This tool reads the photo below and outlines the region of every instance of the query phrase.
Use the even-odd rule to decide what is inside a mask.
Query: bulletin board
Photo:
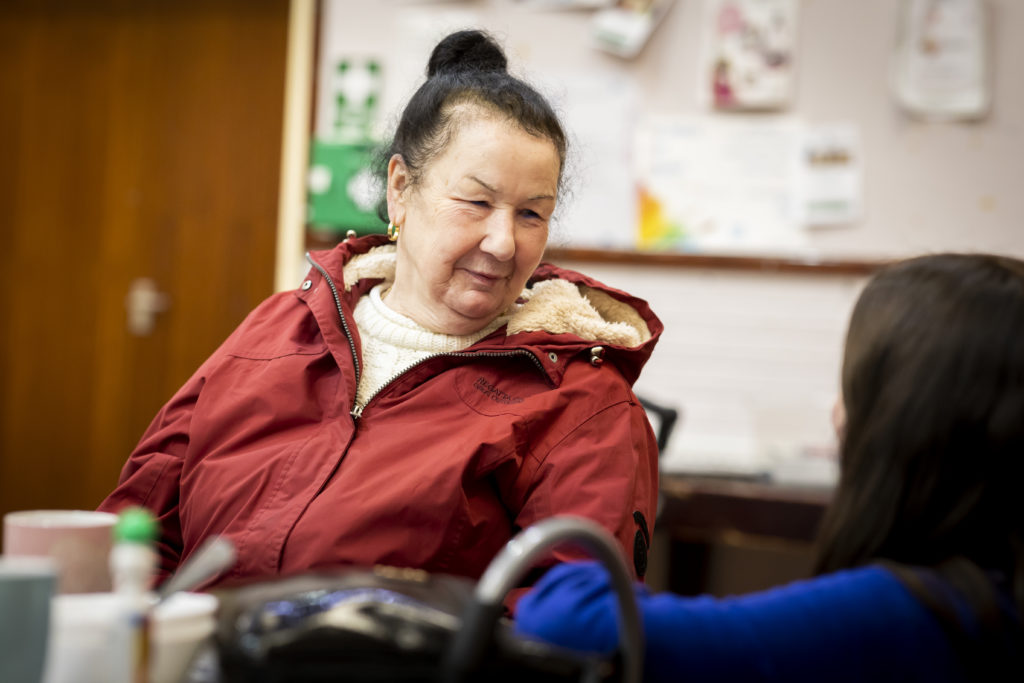
[[[748,96],[748,106],[721,106],[729,91],[711,85],[709,46],[726,0],[677,0],[670,2],[636,56],[624,57],[600,48],[595,41],[596,3],[507,0],[432,2],[409,0],[320,0],[313,137],[325,141],[339,136],[338,91],[352,85],[351,71],[341,74],[338,64],[374,64],[378,72],[355,83],[372,96],[371,137],[386,138],[403,105],[422,81],[431,48],[449,31],[476,26],[488,30],[504,45],[512,70],[552,99],[569,131],[571,149],[567,175],[567,199],[561,204],[551,236],[551,248],[578,258],[728,265],[863,272],[884,261],[939,250],[991,251],[1024,257],[1024,191],[1024,81],[1015,69],[1024,64],[1024,4],[1013,0],[983,0],[987,98],[980,116],[950,120],[928,120],[902,106],[894,91],[894,74],[908,3],[920,0],[762,0],[789,3],[795,23],[775,53],[787,76],[781,84]],[[670,221],[650,222],[666,204],[651,204],[642,176],[666,171],[686,180],[660,190],[688,222],[673,236]],[[699,221],[708,208],[725,213],[730,221]],[[811,164],[825,174],[794,172],[792,164]],[[828,192],[837,192],[847,204],[829,204]]]

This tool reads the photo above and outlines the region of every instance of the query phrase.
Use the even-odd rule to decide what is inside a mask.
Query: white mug
[[[57,571],[54,562],[48,558],[0,556],[0,681],[7,683],[37,683],[42,679],[46,660],[51,614],[51,601],[55,593],[57,580]]]
[[[42,556],[52,558],[58,570],[58,593],[102,592],[111,590],[109,560],[113,530],[118,516],[112,513],[87,510],[27,510],[8,513],[4,517],[3,554],[13,556]]]
[[[109,683],[130,678],[131,648],[123,596],[113,593],[57,595],[53,600],[50,646],[44,683]],[[194,659],[214,635],[219,599],[211,594],[178,591],[157,605],[150,613],[149,632],[149,682],[154,683],[178,683],[185,678]]]

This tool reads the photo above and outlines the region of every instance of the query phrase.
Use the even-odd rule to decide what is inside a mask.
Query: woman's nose
[[[480,246],[481,250],[491,255],[499,261],[508,261],[512,259],[515,253],[515,241],[514,237],[515,225],[515,212],[510,210],[493,211],[486,222],[486,231]]]

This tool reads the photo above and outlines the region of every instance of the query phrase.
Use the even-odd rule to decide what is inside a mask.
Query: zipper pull
[[[356,403],[353,408],[350,412],[350,414],[354,419],[358,419],[361,417],[364,407],[363,405]]]

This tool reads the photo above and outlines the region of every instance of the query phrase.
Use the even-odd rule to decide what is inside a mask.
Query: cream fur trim
[[[392,244],[385,244],[371,249],[364,254],[357,255],[350,259],[343,269],[344,290],[350,291],[352,284],[363,278],[381,278],[386,282],[393,282],[395,277],[397,247]]]
[[[638,346],[650,338],[650,332],[639,314],[629,306],[618,301],[603,292],[585,287],[579,287],[565,280],[553,279],[535,283],[529,300],[513,315],[508,324],[508,334],[529,331],[546,331],[553,334],[570,333],[587,340],[630,347]]]
[[[539,282],[522,293],[525,304],[513,307],[507,329],[509,334],[533,331],[544,331],[554,334],[573,334],[589,341],[635,348],[650,339],[651,334],[641,315],[629,305],[598,289],[577,285],[565,280],[553,279]],[[382,279],[393,283],[397,258],[395,245],[388,244],[376,247],[363,254],[354,257],[344,266],[343,274],[345,291],[349,291],[353,283],[364,278]]]

